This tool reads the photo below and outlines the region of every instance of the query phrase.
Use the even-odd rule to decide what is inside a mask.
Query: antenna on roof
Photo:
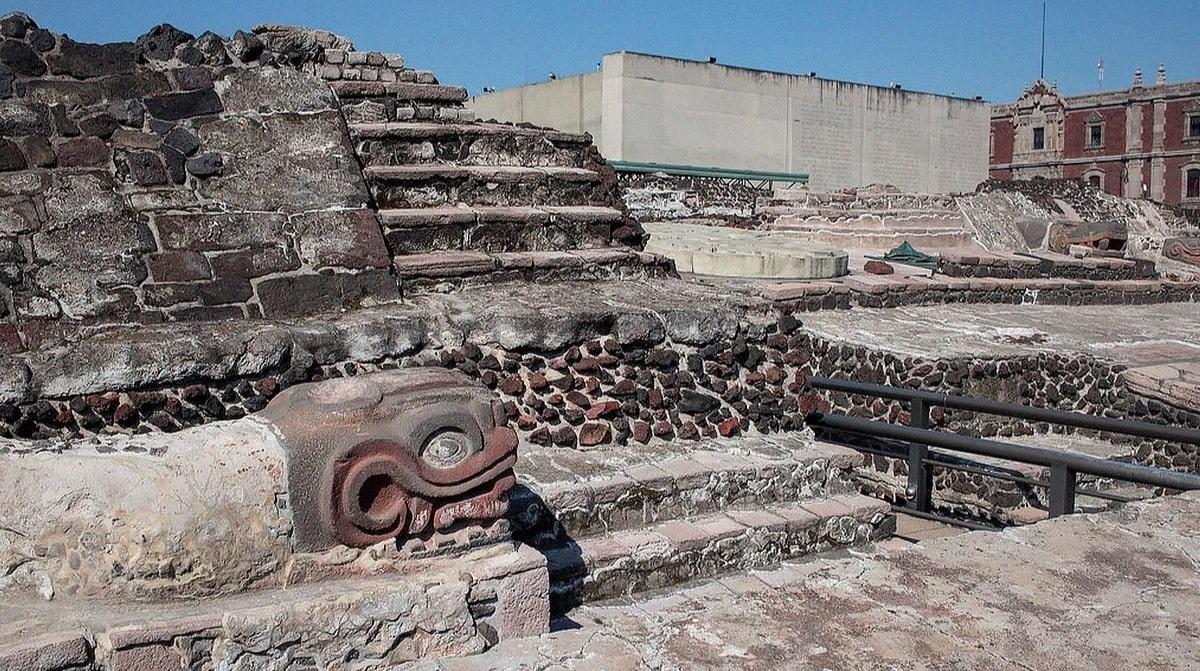
[[[1041,61],[1039,79],[1044,79],[1045,44],[1046,7],[1046,3],[1043,2],[1042,32],[1041,39]]]

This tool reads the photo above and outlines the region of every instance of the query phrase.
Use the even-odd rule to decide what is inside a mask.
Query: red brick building
[[[1062,97],[1054,85],[1039,80],[1015,102],[992,106],[991,126],[990,177],[1001,179],[1028,179],[1036,177],[1082,178],[1110,194],[1148,198],[1169,204],[1200,208],[1200,80],[1166,84],[1164,68],[1160,65],[1155,85],[1144,86],[1139,69],[1130,89]]]

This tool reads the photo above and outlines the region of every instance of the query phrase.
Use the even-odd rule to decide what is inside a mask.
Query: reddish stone
[[[177,397],[169,397],[164,404],[164,409],[169,415],[174,416],[178,415],[183,406],[182,402]]]
[[[576,391],[570,391],[565,396],[567,401],[580,408],[586,410],[591,407],[591,401],[583,393]]]
[[[136,423],[138,418],[138,412],[135,407],[127,403],[123,403],[116,408],[113,417],[114,422],[122,425],[126,425]]]
[[[588,409],[586,414],[589,419],[596,419],[609,417],[617,413],[620,409],[620,402],[609,400],[595,403]]]
[[[648,442],[651,434],[650,425],[646,422],[640,420],[633,423],[633,436],[636,441],[644,444]]]
[[[58,410],[54,418],[54,422],[56,425],[63,426],[68,425],[74,422],[74,415],[69,407],[64,406]]]
[[[573,346],[568,349],[563,358],[568,363],[575,363],[580,361],[582,355],[578,346]]]
[[[574,388],[575,377],[569,372],[565,373],[565,374],[555,377],[549,379],[550,385],[562,391],[568,391]]]
[[[585,381],[584,390],[587,394],[595,396],[600,392],[600,383],[598,379],[594,377],[588,377]]]
[[[864,270],[868,273],[878,275],[889,275],[895,272],[893,267],[888,263],[878,260],[871,259],[867,261],[864,266]]]
[[[531,443],[542,446],[548,446],[551,442],[551,435],[549,429],[543,426],[530,434],[529,439]]]
[[[231,252],[213,256],[210,261],[214,274],[219,278],[229,278],[248,279],[283,271],[295,270],[300,267],[300,260],[287,250],[280,248],[263,248]]]
[[[157,282],[180,282],[211,279],[212,275],[208,262],[204,255],[197,252],[187,251],[172,251],[152,254],[147,257],[147,262],[151,278]]]
[[[561,394],[556,393],[549,395],[546,399],[546,403],[552,406],[560,406],[564,404],[564,398]]]
[[[595,357],[586,357],[579,360],[574,366],[575,371],[583,373],[593,372],[599,368],[599,363]]]
[[[209,396],[209,392],[208,388],[200,384],[196,384],[188,386],[181,390],[180,394],[183,400],[194,403],[205,399]]]
[[[107,144],[101,139],[94,137],[86,137],[66,141],[58,146],[57,150],[60,167],[100,167],[109,165],[111,157],[111,152]]]
[[[488,370],[484,370],[481,375],[481,381],[490,388],[495,388],[499,381],[499,377],[494,371]]]
[[[524,393],[525,389],[525,382],[518,376],[516,375],[506,376],[499,381],[498,388],[502,393],[512,396],[518,396]]]
[[[530,373],[527,380],[529,388],[534,391],[540,391],[544,389],[548,386],[548,381],[545,376],[539,373]]]
[[[623,379],[615,384],[611,389],[609,393],[614,396],[630,396],[636,393],[637,389],[637,385],[633,380]]]
[[[765,371],[764,376],[767,382],[773,385],[781,384],[786,378],[786,374],[783,369],[782,369],[777,366],[771,366]]]
[[[119,400],[115,393],[107,393],[102,395],[92,395],[87,397],[86,402],[94,411],[105,413],[110,412],[117,404]]]
[[[2,323],[0,326],[0,352],[7,353],[13,353],[21,351],[23,348],[19,332],[16,327],[9,323]]]
[[[517,419],[517,425],[519,429],[528,431],[534,429],[537,425],[537,421],[535,417],[525,414],[521,414]]]
[[[264,378],[254,383],[253,387],[261,395],[269,397],[273,396],[279,391],[279,382],[274,378],[267,377],[269,378]]]
[[[580,427],[579,432],[579,444],[582,446],[592,446],[607,443],[611,440],[611,433],[609,425],[604,423],[590,422]]]
[[[722,437],[731,437],[740,433],[741,427],[737,417],[732,417],[721,422],[716,428]]]
[[[649,404],[651,408],[661,408],[663,405],[663,393],[661,389],[656,386],[649,391]]]
[[[596,360],[599,365],[604,368],[613,368],[617,366],[620,360],[615,356],[608,354],[603,354],[596,357]]]
[[[697,440],[700,436],[700,431],[694,422],[688,421],[683,424],[678,433],[679,438],[687,440]]]
[[[603,350],[601,341],[597,339],[593,339],[588,341],[585,345],[585,348],[588,353],[593,356],[599,355]]]
[[[565,358],[561,357],[557,357],[548,361],[547,364],[550,369],[560,371],[564,371],[568,369],[569,365]]]

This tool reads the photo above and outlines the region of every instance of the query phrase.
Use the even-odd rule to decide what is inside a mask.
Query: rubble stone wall
[[[34,348],[67,335],[80,325],[287,316],[396,298],[398,291],[387,270],[389,257],[335,96],[324,80],[295,68],[320,50],[317,31],[283,33],[268,26],[257,34],[239,33],[228,41],[208,32],[196,39],[169,26],[157,27],[133,43],[83,44],[40,28],[21,14],[3,19],[0,72],[0,352]]]
[[[681,177],[662,174],[623,174],[620,178],[624,198],[633,217],[641,222],[681,220],[706,220],[730,226],[749,228],[755,226],[754,213],[757,200],[770,193],[745,184],[737,184],[724,180],[700,177]]]

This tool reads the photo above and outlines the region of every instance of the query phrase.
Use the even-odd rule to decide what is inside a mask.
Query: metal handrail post
[[[1049,517],[1055,517],[1075,513],[1076,477],[1076,472],[1060,462],[1052,464],[1050,469],[1049,506]]]
[[[932,512],[932,472],[926,461],[929,449],[927,444],[920,442],[911,442],[908,446],[908,481],[906,489],[906,507],[924,513]],[[910,402],[910,427],[921,429],[929,429],[929,408],[923,399],[917,398]]]

